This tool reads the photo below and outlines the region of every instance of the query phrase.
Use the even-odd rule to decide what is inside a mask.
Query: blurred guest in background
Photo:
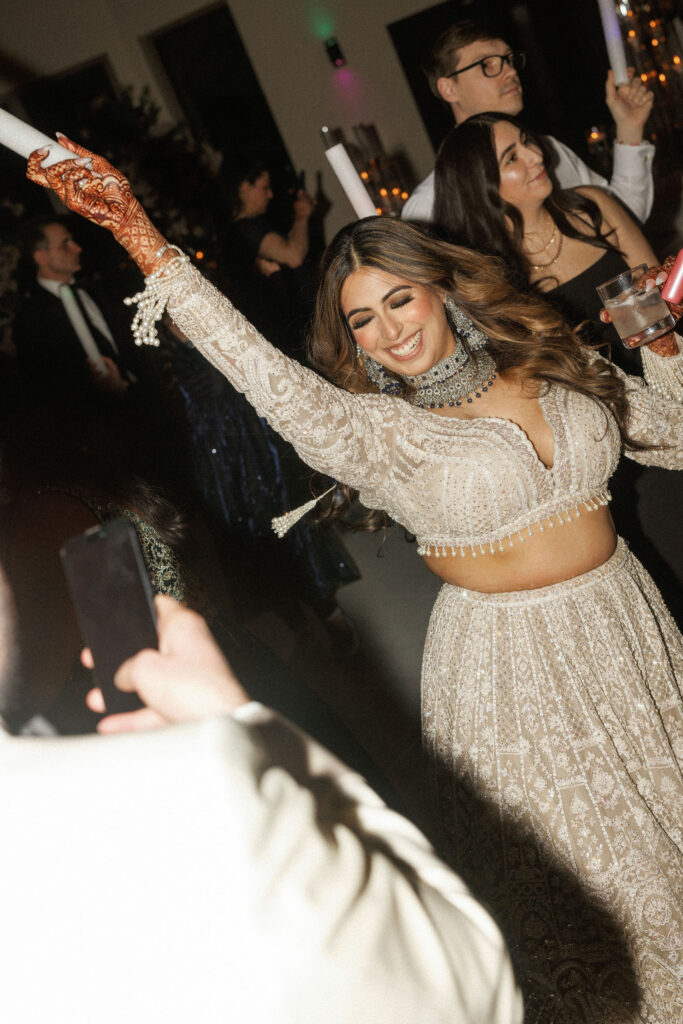
[[[303,335],[312,310],[313,296],[313,269],[307,261],[309,250],[309,223],[315,203],[303,189],[297,189],[292,206],[291,225],[286,235],[277,230],[267,213],[273,194],[269,170],[261,159],[241,154],[224,173],[224,200],[228,222],[223,231],[223,268],[229,280],[229,290],[234,303],[247,315],[253,314],[253,321],[270,341],[297,358],[303,359]]]
[[[122,398],[138,378],[134,371],[135,359],[125,307],[115,308],[114,303],[101,293],[95,297],[74,279],[81,270],[81,248],[72,236],[66,221],[56,217],[44,216],[24,225],[21,237],[22,257],[34,270],[34,283],[15,317],[13,331],[19,364],[26,379],[38,386],[42,384],[61,390],[65,397],[77,398],[92,388]],[[79,319],[83,321],[107,372],[100,371],[79,340]]]
[[[19,232],[23,263],[33,269],[34,280],[12,323],[12,334],[19,373],[17,384],[45,418],[50,408],[56,425],[63,409],[82,420],[82,430],[95,411],[97,423],[107,420],[112,431],[125,433],[131,424],[137,432],[136,459],[139,470],[180,490],[185,486],[186,465],[185,430],[182,405],[167,357],[160,350],[146,351],[134,345],[130,328],[131,314],[119,296],[108,294],[104,288],[81,284],[82,249],[73,237],[67,221],[49,214],[26,223]]]

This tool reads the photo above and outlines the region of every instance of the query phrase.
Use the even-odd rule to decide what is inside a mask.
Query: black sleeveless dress
[[[642,376],[642,363],[637,349],[630,350],[625,348],[613,326],[602,324],[598,316],[603,305],[596,290],[598,286],[628,269],[628,265],[618,251],[609,249],[593,264],[580,274],[561,285],[543,293],[543,297],[558,309],[572,326],[588,320],[588,338],[593,343],[609,343],[609,350],[603,350],[604,354],[629,374]]]

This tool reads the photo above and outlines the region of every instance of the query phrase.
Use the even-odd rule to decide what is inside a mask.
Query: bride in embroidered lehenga
[[[404,224],[372,218],[338,234],[326,255],[313,335],[312,356],[334,385],[273,349],[149,223],[124,178],[105,161],[62,139],[81,159],[42,170],[39,152],[29,160],[29,177],[54,189],[69,206],[110,229],[149,276],[139,303],[138,338],[152,340],[154,318],[166,306],[180,329],[248,398],[310,465],[358,489],[365,505],[385,511],[417,536],[426,565],[444,580],[429,626],[423,666],[424,735],[434,769],[440,813],[455,865],[493,908],[507,934],[527,1001],[527,1019],[538,1024],[667,1024],[683,1018],[683,778],[683,641],[647,573],[616,536],[608,509],[608,481],[622,451],[639,462],[683,468],[683,354],[680,341],[669,335],[642,352],[646,381],[627,378],[578,341],[560,316],[535,297],[519,298],[489,259],[437,242]]]

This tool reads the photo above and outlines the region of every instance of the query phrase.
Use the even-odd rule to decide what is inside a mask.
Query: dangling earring
[[[384,394],[396,395],[400,394],[400,386],[399,382],[388,376],[387,372],[378,362],[373,359],[357,344],[357,354],[365,369],[368,380],[376,386]]]
[[[469,346],[472,351],[483,348],[489,340],[486,334],[476,327],[468,316],[457,304],[452,295],[447,293],[444,297],[443,302],[448,322],[452,329],[457,345],[459,340],[458,336],[466,338]]]
[[[415,374],[406,379],[412,389],[405,397],[411,404],[424,408],[460,407],[465,401],[470,404],[488,390],[494,383],[496,366],[492,357],[485,349],[488,339],[486,335],[474,325],[468,316],[459,308],[451,295],[446,293],[443,298],[445,314],[454,339],[454,351],[421,374]]]

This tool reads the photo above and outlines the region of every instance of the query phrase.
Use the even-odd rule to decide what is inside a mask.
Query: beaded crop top
[[[364,506],[383,510],[417,537],[419,554],[492,553],[523,538],[535,523],[551,528],[610,500],[607,484],[621,454],[620,434],[610,413],[596,401],[557,386],[550,386],[538,401],[554,436],[554,464],[546,468],[523,430],[510,420],[488,417],[467,420],[444,417],[396,398],[377,394],[350,394],[274,349],[197,270],[189,266],[169,284],[168,311],[179,328],[297,451],[307,465],[357,489]],[[631,435],[638,440],[668,447],[628,454],[641,463],[683,469],[683,354],[663,360],[644,349],[643,363],[650,386],[636,378],[627,378]]]

